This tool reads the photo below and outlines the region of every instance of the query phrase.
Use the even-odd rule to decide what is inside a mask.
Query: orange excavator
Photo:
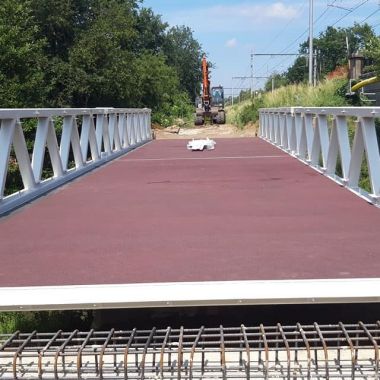
[[[209,66],[205,55],[202,59],[202,94],[201,98],[197,97],[197,106],[195,116],[195,125],[202,125],[206,123],[225,124],[226,120],[225,112],[224,107],[224,90],[222,86],[214,87],[210,88],[209,70]]]

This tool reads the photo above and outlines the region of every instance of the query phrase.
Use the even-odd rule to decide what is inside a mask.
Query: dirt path
[[[238,128],[237,126],[230,124],[226,124],[224,125],[208,125],[200,127],[199,126],[183,127],[177,127],[175,126],[162,129],[158,128],[154,128],[155,138],[158,139],[177,139],[208,138],[217,138],[246,137],[252,137],[256,135],[256,126],[254,125],[247,126],[243,128]]]

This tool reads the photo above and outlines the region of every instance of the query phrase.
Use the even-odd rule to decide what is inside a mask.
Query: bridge
[[[380,299],[379,221],[380,159],[376,128],[380,115],[380,108],[294,108],[260,109],[259,138],[218,139],[215,151],[190,152],[183,140],[152,140],[149,109],[98,109],[0,110],[0,246],[1,258],[0,283],[0,309],[4,311],[166,307],[184,306],[345,303],[377,303]],[[340,378],[378,376],[379,368],[378,342],[380,324],[334,325],[315,325],[271,326],[205,329],[171,329],[119,332],[80,332],[44,334],[15,334],[3,337],[1,350],[11,352],[0,359],[5,375],[15,379],[20,374],[57,379],[60,372],[68,378],[103,377],[144,378],[144,371],[161,376],[203,376],[205,371],[227,379],[228,370],[243,378],[279,376],[323,377],[336,376]],[[18,160],[23,187],[12,194],[4,193],[10,155]],[[32,149],[25,142],[25,125],[35,125],[35,140]],[[369,188],[360,188],[360,180],[363,158],[368,166]],[[25,367],[20,364],[23,350],[33,359],[35,364]],[[52,172],[43,174],[45,160],[50,160]],[[65,366],[64,356],[70,361],[71,354],[73,366]],[[229,360],[240,365],[228,367]]]
[[[283,108],[260,110],[260,138],[219,139],[215,151],[190,152],[180,140],[151,141],[150,110],[113,109],[1,110],[0,155],[1,212],[0,247],[2,262],[0,276],[0,310],[11,310],[161,306],[341,302],[371,302],[379,300],[380,264],[377,254],[380,244],[378,203],[380,188],[380,162],[375,124],[380,112],[378,108]],[[19,164],[24,188],[6,197],[4,193],[9,157],[12,147]],[[31,160],[25,143],[23,123],[36,123],[35,140]],[[359,188],[360,169],[364,154],[368,164],[371,192]],[[50,178],[42,178],[43,163],[50,157],[52,170]],[[355,135],[351,149],[348,125],[356,122]],[[62,130],[59,145],[57,137],[57,122]],[[341,174],[336,170],[338,156],[341,162]]]

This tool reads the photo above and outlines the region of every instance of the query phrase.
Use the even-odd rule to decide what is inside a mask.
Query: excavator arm
[[[204,56],[203,55],[202,62],[202,100],[203,108],[204,106],[206,112],[209,111],[211,99],[210,92],[210,84],[209,73],[209,69],[206,57]]]
[[[210,83],[209,66],[205,55],[204,57],[203,55],[201,67],[202,71],[202,101],[201,108],[197,108],[195,114],[195,119],[194,121],[196,125],[202,125],[207,122],[219,124],[225,124],[224,97],[223,87],[220,86],[211,88]]]

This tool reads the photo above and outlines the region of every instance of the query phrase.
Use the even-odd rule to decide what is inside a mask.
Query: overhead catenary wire
[[[269,44],[266,49],[266,53],[268,50],[278,38],[280,36],[281,36],[294,20],[295,20],[296,16],[293,16],[288,22],[285,26],[285,27],[280,30],[275,36]],[[296,14],[302,13],[304,9],[306,2],[302,2],[301,6],[297,9]],[[268,59],[260,68],[258,71],[259,71],[269,63],[270,59]]]
[[[301,38],[307,34],[309,29],[308,28],[305,30],[294,40],[283,49],[279,52],[281,53],[285,53],[289,49],[295,45]],[[313,25],[314,26],[325,16],[330,9],[327,5],[325,10],[314,20]],[[276,65],[274,69],[270,70],[273,72],[274,71],[285,62],[291,58],[289,57],[284,58],[279,64]],[[262,65],[258,71],[259,72],[264,68],[270,60],[268,60],[263,66]],[[334,0],[330,5],[330,6],[334,4],[338,0]]]
[[[332,28],[348,16],[364,5],[370,1],[368,0],[362,0],[361,2],[354,7],[350,9],[347,9],[347,13],[336,20],[331,26]],[[299,39],[307,33],[308,29],[307,29],[295,40],[285,48],[282,52],[288,49],[294,45]],[[287,57],[278,64],[271,69],[272,72],[282,65],[288,60],[289,60],[289,57]],[[326,14],[329,8],[329,6],[314,22],[313,26],[314,25]],[[379,11],[379,9],[376,10],[376,11],[372,13],[365,19],[362,22],[366,21],[368,18],[372,17],[375,13]],[[337,1],[335,0],[330,6],[330,7]]]
[[[379,5],[378,9],[377,9],[374,11],[364,19],[360,22],[363,23],[366,21],[374,15],[380,11],[380,7]]]
[[[352,13],[358,9],[365,4],[369,2],[369,0],[363,0],[361,3],[347,11],[347,13],[341,17],[334,23],[330,26],[334,27],[336,25],[345,18]]]

